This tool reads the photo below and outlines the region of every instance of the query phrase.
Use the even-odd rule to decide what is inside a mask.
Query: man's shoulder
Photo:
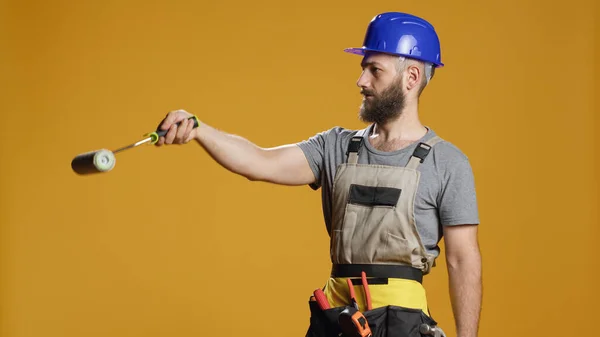
[[[437,155],[448,158],[459,160],[468,160],[468,157],[465,152],[453,143],[444,139],[438,143],[434,148]]]
[[[364,131],[367,129],[365,128],[359,129],[349,128],[341,126],[337,125],[339,126],[334,126],[324,132],[332,136],[344,139],[346,138],[350,138],[358,134],[358,132]]]
[[[359,135],[359,132],[363,134],[363,138],[367,133],[367,128],[360,129],[356,129],[344,127],[337,125],[339,126],[334,126],[320,133],[321,137],[331,146],[342,145],[349,143],[350,139],[355,136]]]
[[[327,129],[324,129],[307,139],[297,142],[297,145],[308,155],[320,156],[319,161],[325,156],[334,156],[337,158],[339,154],[345,152],[344,150],[348,145],[352,137],[356,136],[361,129],[353,129],[344,127],[339,125],[337,126],[333,126]]]
[[[446,164],[453,163],[461,163],[470,161],[467,154],[458,146],[451,141],[443,137],[436,134],[432,130],[431,138],[438,136],[441,140],[432,148],[432,154],[437,162]]]

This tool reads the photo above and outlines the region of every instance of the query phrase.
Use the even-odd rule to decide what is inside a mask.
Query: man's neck
[[[382,143],[388,143],[400,141],[402,142],[411,141],[415,141],[423,137],[427,132],[427,128],[422,125],[418,117],[416,106],[415,108],[409,109],[404,109],[404,110],[397,119],[389,121],[383,124],[375,124],[369,139]]]

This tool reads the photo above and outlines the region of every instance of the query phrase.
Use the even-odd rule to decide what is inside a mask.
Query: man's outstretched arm
[[[271,148],[263,148],[240,136],[226,133],[201,122],[197,128],[193,129],[193,120],[187,120],[193,115],[183,110],[177,110],[169,113],[158,127],[163,130],[169,130],[165,136],[160,138],[156,145],[161,146],[168,144],[184,144],[195,139],[208,153],[213,159],[223,167],[252,181],[262,181],[285,185],[305,185],[315,182],[315,177],[302,150],[296,144],[289,144]],[[183,121],[179,127],[174,124]]]
[[[458,225],[456,226],[444,226],[444,232],[446,256],[449,280],[449,285],[451,302],[456,324],[457,337],[477,337],[478,331],[482,298],[482,267],[481,258],[477,236],[477,225]]]

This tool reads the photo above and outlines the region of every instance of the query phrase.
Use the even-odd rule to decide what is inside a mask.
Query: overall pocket
[[[409,265],[413,265],[413,256],[416,248],[412,248],[408,240],[399,236],[387,232],[386,239],[384,249],[386,255],[390,257],[390,261]]]
[[[336,257],[337,263],[351,263],[352,255],[352,242],[354,235],[355,229],[357,225],[357,220],[359,216],[358,212],[350,207],[352,205],[346,205],[346,208],[342,225],[342,229],[335,229],[334,231],[336,247]]]
[[[387,258],[381,251],[381,247],[385,245],[388,228],[395,224],[394,213],[402,191],[399,188],[350,184],[348,192],[348,196],[341,219],[332,230],[333,242],[332,252],[334,256],[334,263],[346,264],[351,263],[371,263],[377,260],[383,260]]]
[[[352,204],[346,205],[343,221],[340,228],[334,230],[336,248],[335,252],[337,255],[336,263],[373,263],[377,261],[389,260],[392,256],[386,251],[387,234],[389,230],[388,226],[392,226],[394,219],[394,207],[388,206],[371,206]]]

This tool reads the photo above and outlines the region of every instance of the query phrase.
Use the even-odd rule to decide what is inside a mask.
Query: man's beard
[[[391,83],[391,85],[378,95],[371,91],[366,89],[361,92],[365,94],[373,95],[369,100],[365,99],[361,105],[359,113],[360,120],[369,123],[375,123],[379,125],[385,124],[387,122],[398,118],[401,114],[405,104],[405,97],[402,91],[402,79],[400,76],[398,79]]]

